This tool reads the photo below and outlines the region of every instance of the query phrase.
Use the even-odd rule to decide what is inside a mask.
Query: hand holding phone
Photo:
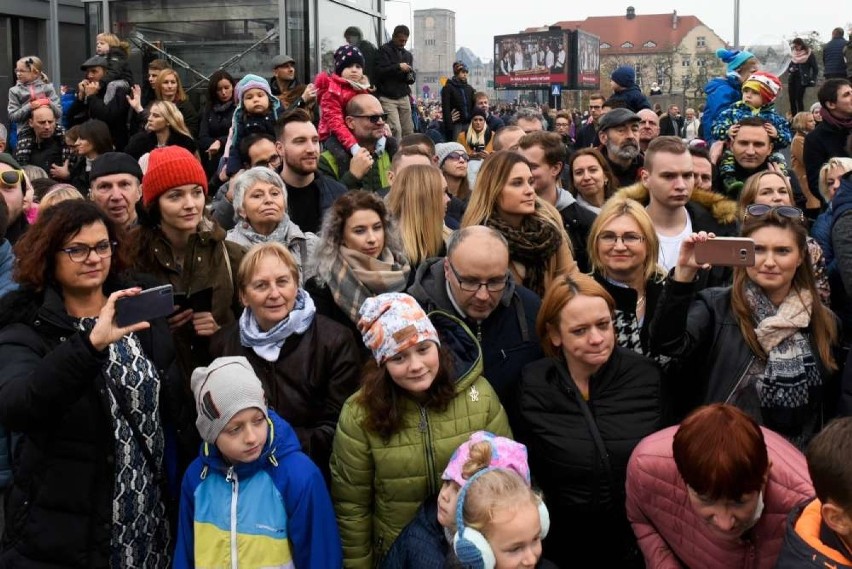
[[[697,263],[718,266],[744,267],[755,265],[755,257],[754,242],[751,238],[729,237],[717,237],[704,241],[695,243],[695,259]]]
[[[172,314],[174,310],[173,290],[172,285],[165,285],[145,290],[133,296],[126,296],[116,300],[115,307],[115,322],[120,327],[126,327],[141,322],[145,322]]]

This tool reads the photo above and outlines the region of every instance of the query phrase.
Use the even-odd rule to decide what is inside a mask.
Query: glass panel
[[[379,18],[345,7],[347,6],[325,0],[319,0],[318,34],[319,40],[320,64],[321,70],[333,70],[333,54],[336,49],[345,43],[343,35],[346,28],[350,26],[355,26],[361,29],[363,39],[377,46]],[[369,7],[370,2],[363,0],[351,3],[359,5],[366,2],[365,7]]]
[[[10,29],[11,21],[10,17],[0,16],[0,62],[6,62],[7,64],[0,67],[0,93],[6,94],[11,87],[15,85],[16,79],[14,72],[14,66],[16,63],[13,58]],[[6,123],[8,119],[7,108],[5,103],[0,106],[0,122]]]

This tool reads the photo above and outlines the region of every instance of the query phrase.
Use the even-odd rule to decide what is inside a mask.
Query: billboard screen
[[[494,36],[494,84],[496,89],[525,89],[548,88],[555,83],[569,88],[569,73],[571,66],[569,59],[569,32],[564,29],[542,32],[537,32],[498,36]]]
[[[600,89],[600,39],[596,36],[581,30],[575,30],[573,34],[573,49],[572,53],[574,66],[571,79],[573,88],[578,89],[587,89],[596,90]]]

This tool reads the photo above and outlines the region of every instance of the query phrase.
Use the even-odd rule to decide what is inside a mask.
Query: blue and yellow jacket
[[[265,449],[260,458],[250,463],[233,466],[227,463],[214,445],[202,444],[200,455],[189,467],[184,477],[181,492],[180,514],[174,569],[192,568],[273,569],[340,568],[342,564],[342,549],[331,501],[320,471],[302,451],[297,437],[291,426],[270,409],[269,413],[270,429]]]

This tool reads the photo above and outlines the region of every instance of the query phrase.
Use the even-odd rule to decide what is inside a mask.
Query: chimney
[[[635,9],[632,5],[627,8],[626,17],[629,21],[630,20],[634,19],[636,15],[635,13]]]
[[[677,12],[678,11],[674,10],[672,16],[672,27],[675,31],[676,30],[678,25],[678,17]]]

